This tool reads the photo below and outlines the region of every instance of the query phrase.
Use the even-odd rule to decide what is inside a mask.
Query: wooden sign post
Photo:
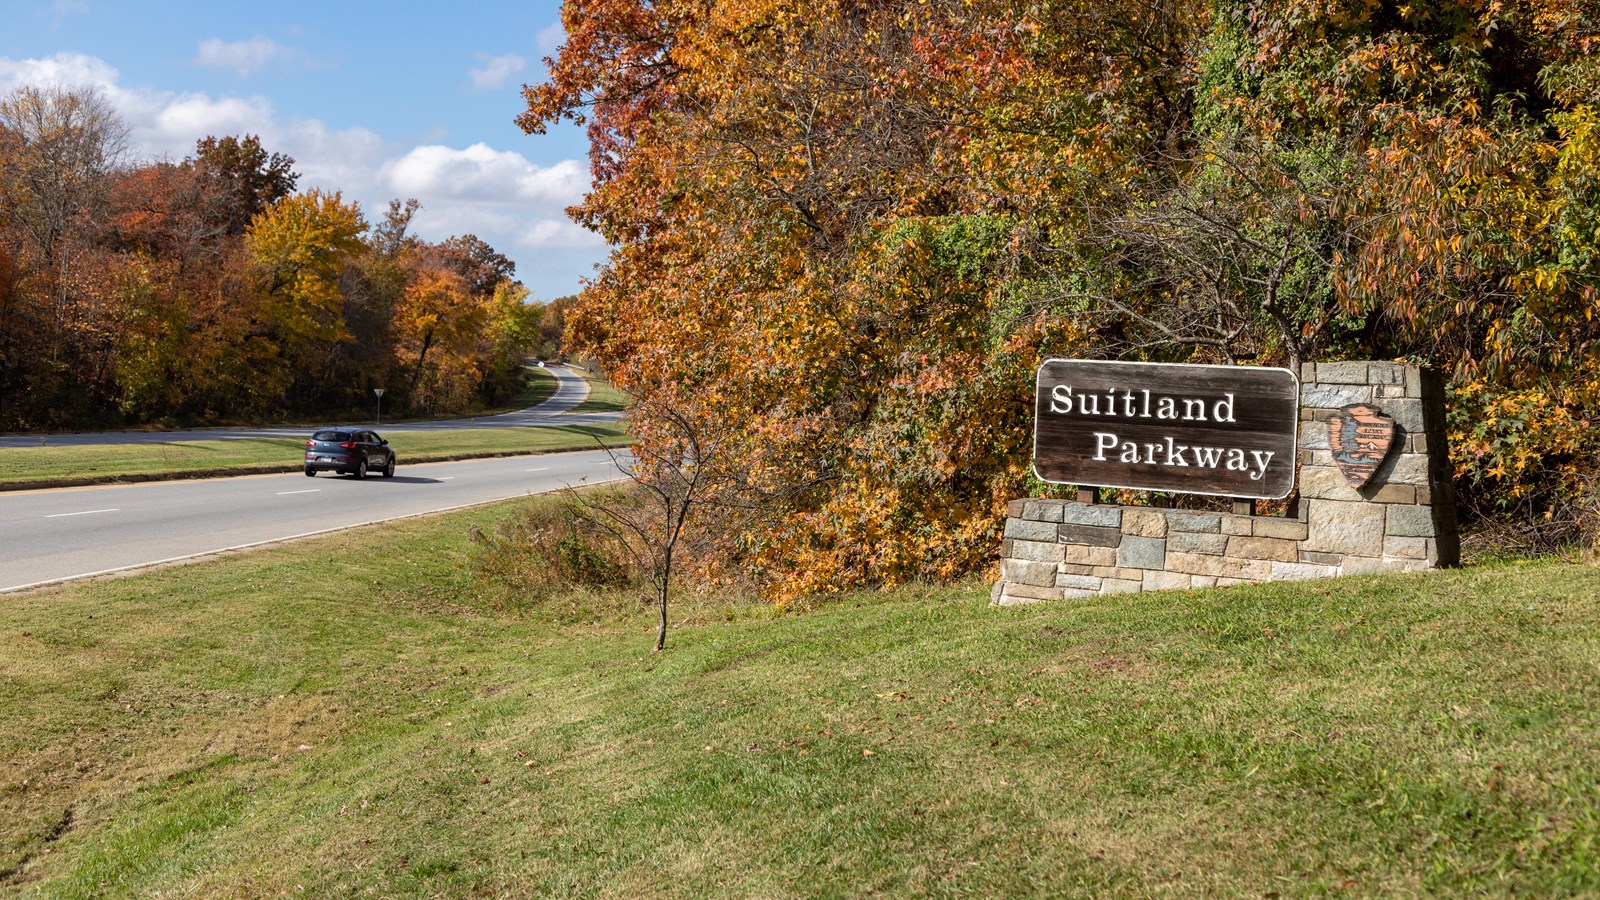
[[[1290,370],[1259,367],[1116,362],[1051,359],[1042,364],[1037,377],[1034,471],[1048,482],[1279,500],[1293,492],[1297,441],[1299,382]]]

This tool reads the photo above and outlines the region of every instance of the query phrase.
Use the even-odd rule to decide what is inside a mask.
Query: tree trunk
[[[432,344],[433,330],[429,329],[425,334],[423,343],[417,361],[414,372],[407,390],[407,402],[414,404],[416,391],[422,375],[426,355]]]
[[[658,586],[658,603],[659,611],[658,630],[654,650],[659,652],[664,649],[667,631],[667,610],[668,588],[667,582],[664,578]]]

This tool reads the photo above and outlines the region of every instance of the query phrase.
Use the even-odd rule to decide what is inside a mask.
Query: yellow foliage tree
[[[280,199],[251,222],[245,237],[251,266],[260,280],[263,296],[262,319],[271,325],[288,350],[301,349],[316,343],[333,343],[347,339],[339,281],[340,272],[365,248],[361,238],[368,227],[357,204],[344,202],[340,193],[315,190]]]

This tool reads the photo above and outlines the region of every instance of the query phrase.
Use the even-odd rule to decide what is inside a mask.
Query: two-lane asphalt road
[[[364,480],[330,475],[307,478],[301,473],[24,492],[0,494],[0,591],[143,566],[380,521],[623,477],[612,457],[602,450],[571,453],[400,466],[394,479],[371,476]]]

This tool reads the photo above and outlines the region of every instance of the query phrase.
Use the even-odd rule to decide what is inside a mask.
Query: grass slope
[[[1600,815],[1600,572],[1547,562],[1416,576],[1129,596],[1007,610],[989,607],[981,584],[853,596],[800,615],[709,599],[682,603],[666,654],[651,655],[649,614],[605,597],[513,614],[481,607],[463,565],[471,527],[491,528],[508,505],[389,525],[132,577],[0,597],[0,890],[60,896],[187,894],[681,896],[1200,894],[1537,895],[1600,892],[1595,826]]]
[[[551,398],[556,392],[559,386],[557,378],[546,368],[534,366],[523,366],[525,383],[518,395],[485,411],[480,415],[491,415],[518,411],[535,406]]]
[[[0,489],[64,483],[88,483],[293,470],[298,468],[305,449],[305,438],[248,438],[227,440],[56,447],[0,448]],[[628,442],[621,424],[524,428],[487,428],[432,432],[386,432],[401,464],[500,455],[593,449],[599,446],[622,446]]]
[[[630,399],[611,384],[609,380],[596,370],[573,369],[589,382],[590,392],[587,398],[570,412],[577,413],[624,411],[630,404]]]

